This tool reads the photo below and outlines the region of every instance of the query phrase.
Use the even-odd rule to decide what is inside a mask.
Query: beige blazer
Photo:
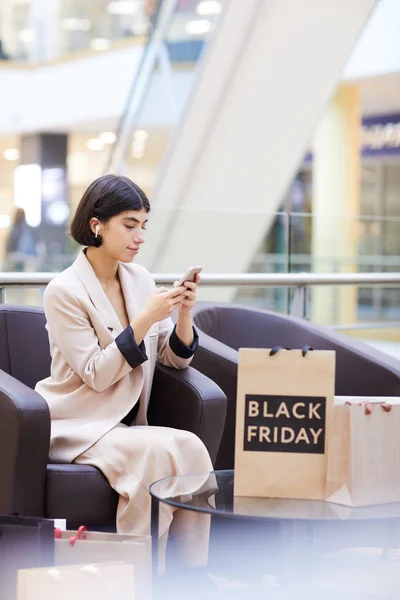
[[[165,365],[181,369],[190,364],[191,358],[182,358],[176,355],[169,346],[169,338],[173,328],[172,320],[168,318],[153,325],[144,339],[148,360],[134,368],[129,365],[114,340],[124,330],[86,256],[82,250],[73,265],[54,278],[45,290],[44,305],[52,360],[50,377],[37,383],[35,390],[48,402],[51,416],[51,430],[50,459],[57,462],[71,462],[120,422],[140,397],[140,406],[135,424],[147,425],[146,415],[155,366],[157,359]],[[118,270],[129,319],[131,322],[155,289],[155,284],[149,273],[138,265],[120,263]]]

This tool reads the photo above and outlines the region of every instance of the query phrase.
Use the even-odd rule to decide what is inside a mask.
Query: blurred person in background
[[[6,248],[5,271],[16,271],[21,272],[25,271],[27,266],[38,254],[38,246],[35,231],[27,223],[24,209],[18,208],[15,213],[13,224],[6,243]]]
[[[2,40],[0,38],[0,60],[6,61],[4,60],[9,60],[9,58],[8,54],[4,51],[3,44]]]
[[[157,10],[159,6],[159,0],[146,0],[145,3],[145,10],[150,22],[153,23]]]

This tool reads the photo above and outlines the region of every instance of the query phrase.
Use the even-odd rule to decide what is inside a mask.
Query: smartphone
[[[194,266],[189,268],[176,284],[174,284],[174,287],[178,287],[183,285],[185,281],[189,281],[193,282],[195,279],[195,275],[200,273],[201,272],[203,268],[200,266]]]

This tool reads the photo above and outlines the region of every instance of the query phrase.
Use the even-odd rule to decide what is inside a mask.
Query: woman
[[[191,310],[195,302],[198,279],[171,290],[156,287],[149,273],[142,267],[131,264],[143,245],[150,204],[144,192],[128,178],[110,175],[95,180],[84,193],[72,222],[71,232],[74,239],[85,248],[70,267],[54,278],[45,291],[44,303],[52,360],[50,377],[38,383],[35,390],[47,400],[51,415],[51,432],[50,455],[52,461],[93,465],[102,471],[119,496],[117,515],[117,531],[126,534],[149,535],[150,507],[149,485],[160,478],[190,472],[211,471],[212,464],[205,446],[193,433],[173,429],[148,426],[146,416],[156,359],[168,366],[183,369],[189,364],[198,343],[198,337],[192,325]],[[163,504],[160,519],[160,533],[165,546],[173,509]],[[174,329],[170,316],[174,309],[178,310],[177,324]]]
[[[32,257],[37,256],[38,252],[36,237],[33,229],[27,223],[24,209],[18,207],[15,213],[14,220],[6,245],[6,263],[5,270],[14,271],[24,271],[26,262]]]

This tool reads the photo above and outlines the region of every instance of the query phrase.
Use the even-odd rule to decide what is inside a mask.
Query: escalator
[[[195,71],[194,83],[183,114],[179,116],[179,125],[170,138],[151,199],[153,207],[148,243],[143,247],[142,263],[154,273],[183,271],[191,264],[202,264],[206,272],[245,272],[271,225],[273,217],[304,155],[316,124],[340,80],[343,68],[375,5],[375,0],[234,0],[226,0]],[[132,136],[140,109],[146,103],[145,68],[144,63],[142,88],[138,79],[130,104],[134,109],[120,128],[120,140],[128,139]],[[163,0],[154,30],[155,47],[149,46],[148,53],[162,47],[166,32],[177,7],[176,1]],[[110,166],[115,172],[122,169],[124,144],[116,146]],[[229,290],[220,290],[219,299],[229,299]]]

